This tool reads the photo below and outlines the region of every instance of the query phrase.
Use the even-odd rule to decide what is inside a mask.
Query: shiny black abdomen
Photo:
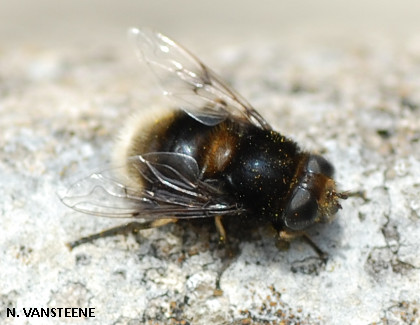
[[[185,153],[195,158],[201,171],[204,169],[212,171],[203,173],[205,179],[215,179],[220,182],[227,196],[231,197],[237,202],[243,205],[246,209],[263,218],[273,221],[280,217],[292,185],[296,180],[296,174],[301,153],[296,143],[274,131],[264,130],[249,124],[240,124],[234,121],[227,120],[215,126],[206,126],[192,118],[183,112],[179,112],[171,122],[163,133],[159,151]],[[228,163],[219,165],[215,168],[206,168],[206,161],[209,161],[208,156],[217,152],[216,146],[232,152],[228,159]]]

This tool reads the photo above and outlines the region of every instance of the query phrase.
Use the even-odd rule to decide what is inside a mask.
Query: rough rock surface
[[[114,137],[132,112],[160,103],[166,105],[144,68],[139,65],[129,48],[101,47],[56,49],[52,48],[1,47],[0,74],[0,317],[2,324],[15,324],[16,319],[6,317],[6,308],[16,307],[21,324],[50,324],[75,322],[70,318],[23,318],[22,308],[39,307],[95,307],[95,317],[87,321],[91,324],[420,324],[420,39],[412,38],[402,44],[390,38],[366,38],[354,43],[330,43],[273,41],[219,49],[207,54],[207,62],[246,97],[277,130],[293,138],[305,149],[322,153],[334,163],[340,189],[365,192],[365,198],[349,197],[333,223],[313,228],[310,233],[314,241],[330,255],[324,266],[310,247],[300,240],[295,240],[288,251],[279,251],[267,230],[263,227],[248,234],[247,238],[232,238],[239,247],[239,253],[221,276],[222,295],[214,295],[216,275],[222,267],[223,252],[217,247],[217,237],[213,226],[173,225],[132,235],[101,239],[69,251],[65,242],[122,222],[79,214],[62,205],[57,195],[73,180],[83,177],[109,161]]]

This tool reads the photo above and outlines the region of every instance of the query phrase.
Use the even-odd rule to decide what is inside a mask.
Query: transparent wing
[[[269,125],[255,109],[241,96],[227,85],[212,71],[190,52],[166,36],[153,30],[132,28],[129,32],[130,37],[135,45],[139,58],[147,63],[156,76],[162,87],[165,95],[172,97],[182,109],[195,119],[206,125],[216,125],[228,117],[232,117],[239,120],[253,124],[262,129],[272,129]]]
[[[120,177],[117,169],[110,169],[98,173],[94,173],[72,185],[67,192],[61,199],[64,204],[75,210],[85,213],[110,217],[133,217],[145,219],[164,218],[177,218],[181,219],[211,217],[239,213],[244,210],[235,203],[230,201],[223,191],[222,186],[209,180],[203,181],[199,179],[199,171],[196,161],[191,157],[183,154],[162,152],[160,153],[148,153],[144,155],[131,157],[124,168],[129,171],[130,182],[124,180]],[[138,182],[142,186],[127,186],[134,181]]]

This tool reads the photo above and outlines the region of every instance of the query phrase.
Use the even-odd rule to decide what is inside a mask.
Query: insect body
[[[182,219],[213,217],[222,240],[226,236],[222,223],[222,218],[238,218],[238,221],[251,218],[270,223],[284,240],[303,234],[304,230],[315,223],[329,221],[340,207],[339,200],[347,197],[344,193],[337,192],[333,177],[334,167],[321,156],[302,151],[295,142],[277,132],[239,95],[221,81],[217,75],[186,50],[162,34],[147,30],[131,29],[131,35],[136,45],[140,58],[146,62],[159,80],[166,94],[176,100],[176,108],[153,114],[149,118],[139,115],[131,120],[121,138],[114,158],[115,169],[94,174],[72,186],[67,195],[62,198],[64,203],[76,210],[99,215],[135,218],[131,228],[140,229],[159,226]],[[70,243],[72,247],[100,236],[114,234],[127,226],[123,226]]]

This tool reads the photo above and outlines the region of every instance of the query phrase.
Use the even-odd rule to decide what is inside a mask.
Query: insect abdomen
[[[263,130],[251,125],[240,125],[239,123],[227,120],[215,126],[206,126],[192,118],[182,111],[177,111],[170,117],[161,120],[150,128],[150,133],[140,147],[132,146],[129,155],[137,155],[149,152],[172,152],[181,153],[191,156],[197,161],[202,179],[216,179],[227,192],[252,210],[262,215],[270,215],[279,211],[279,207],[287,197],[294,180],[297,169],[297,157],[300,153],[299,149],[295,143],[276,132],[267,130]]]
[[[215,126],[206,126],[192,118],[183,111],[176,111],[173,115],[160,119],[146,127],[148,129],[145,133],[133,136],[139,138],[139,140],[133,139],[133,144],[127,151],[127,157],[143,154],[149,152],[172,152],[185,154],[194,158],[198,164],[202,178],[210,178],[219,177],[229,165],[238,145],[239,137],[238,131],[232,123],[226,122],[221,123]]]

